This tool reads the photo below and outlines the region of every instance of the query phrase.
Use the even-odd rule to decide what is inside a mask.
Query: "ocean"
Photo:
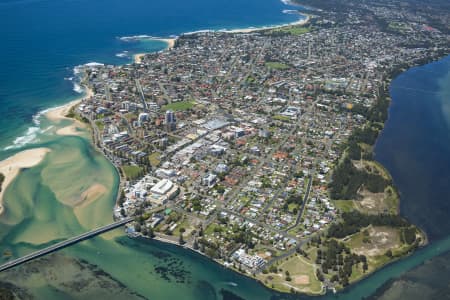
[[[129,63],[134,53],[163,50],[164,42],[152,40],[125,42],[119,37],[142,35],[164,37],[204,29],[228,29],[289,23],[298,19],[298,15],[287,14],[282,11],[294,8],[276,0],[157,1],[81,0],[0,0],[0,34],[3,46],[0,50],[0,110],[3,116],[0,120],[0,159],[24,149],[47,146],[51,151],[38,166],[23,170],[5,192],[5,212],[0,218],[0,253],[3,261],[20,256],[58,241],[112,221],[112,210],[118,187],[118,177],[112,165],[92,147],[88,130],[81,130],[80,136],[63,136],[56,134],[57,130],[71,124],[70,120],[50,121],[42,116],[42,111],[81,96],[73,69],[78,65],[94,61],[111,64]],[[428,274],[438,277],[447,275],[446,270],[438,267],[440,262],[449,260],[450,230],[447,181],[450,175],[449,153],[450,87],[450,56],[437,62],[409,70],[396,78],[390,87],[393,99],[388,122],[376,145],[376,158],[390,170],[402,196],[402,214],[428,232],[431,244],[409,257],[384,268],[372,276],[336,295],[329,295],[314,299],[357,299],[370,296],[380,288],[374,298],[387,299],[402,292],[404,284],[418,288],[429,285],[429,277],[415,275],[425,266]],[[0,286],[11,288],[22,298],[33,297],[40,299],[233,299],[233,294],[245,299],[305,299],[309,297],[274,293],[253,280],[235,273],[195,253],[156,241],[128,239],[121,228],[113,231],[22,266],[0,273]],[[80,192],[92,187],[105,193],[91,195],[92,200],[79,206]],[[440,285],[436,284],[426,290],[439,292]]]
[[[29,129],[35,114],[44,109],[62,103],[79,96],[80,91],[71,80],[74,66],[94,61],[111,64],[122,64],[130,62],[130,58],[133,53],[157,51],[164,48],[165,44],[159,41],[141,42],[123,42],[120,37],[146,34],[157,37],[166,37],[192,31],[208,29],[230,29],[288,23],[299,19],[299,16],[282,12],[294,8],[276,0],[263,1],[253,0],[226,0],[214,1],[196,0],[190,1],[100,0],[91,1],[85,0],[1,0],[0,5],[0,35],[2,42],[0,49],[0,64],[2,68],[0,74],[0,122],[1,150],[14,143],[19,147],[32,140],[36,129]],[[0,155],[7,156],[9,152]]]

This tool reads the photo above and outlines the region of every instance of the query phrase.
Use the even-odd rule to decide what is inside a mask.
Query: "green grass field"
[[[268,286],[283,292],[290,292],[292,288],[298,291],[310,294],[321,294],[322,290],[322,283],[316,278],[314,265],[307,259],[299,255],[295,255],[285,260],[283,260],[277,267],[283,271],[273,274],[275,273],[261,274],[257,275],[258,280],[259,279]],[[286,271],[288,271],[291,281],[286,281]]]
[[[269,33],[283,33],[293,35],[301,35],[307,33],[311,31],[311,28],[307,27],[297,26],[284,26],[286,27],[277,28],[270,31]]]
[[[289,66],[283,63],[279,62],[270,62],[270,61],[265,63],[265,66],[270,69],[281,70],[285,70],[290,68]]]
[[[122,166],[122,169],[127,179],[132,180],[137,179],[143,171],[141,167],[128,165],[129,166]]]
[[[274,121],[275,120],[277,120],[285,122],[292,120],[287,116],[280,115],[277,115],[273,116]]]
[[[184,111],[192,108],[196,105],[195,101],[181,101],[179,102],[175,102],[162,106],[161,110],[164,111],[170,110],[175,111]]]
[[[160,154],[157,152],[153,152],[155,153],[150,154],[148,158],[149,158],[150,163],[152,167],[157,167],[160,163]]]

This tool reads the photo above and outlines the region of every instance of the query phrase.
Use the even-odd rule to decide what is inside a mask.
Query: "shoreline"
[[[70,101],[70,102],[60,106],[47,109],[45,113],[44,114],[45,117],[51,121],[56,122],[66,119],[77,121],[76,119],[67,117],[66,115],[68,114],[73,107],[79,104],[84,100],[90,98],[94,95],[93,91],[89,88],[88,87],[84,87],[84,96],[83,94],[80,98]]]
[[[62,106],[51,109],[44,115],[52,121],[57,121],[65,119],[74,120],[74,124],[70,126],[62,128],[56,132],[58,134],[65,135],[69,135],[75,130],[73,126],[78,122],[75,118],[66,117],[67,114],[73,106],[77,105],[87,98],[93,96],[92,90],[85,87],[86,94],[79,99],[70,102]],[[310,19],[308,15],[306,19],[283,25],[269,26],[258,28],[252,28],[218,31],[216,32],[237,33],[247,33],[295,25],[304,25],[308,23]],[[170,243],[183,248],[196,252],[205,257],[215,262],[215,260],[202,253],[187,246],[181,245],[173,241],[162,238],[153,238],[162,243]],[[6,173],[5,175],[5,179],[0,197],[0,216],[3,212],[2,201],[3,192],[10,183],[19,172],[21,168],[19,168],[16,174],[8,183]],[[177,39],[157,39],[167,42],[168,46],[166,49],[172,49]],[[140,63],[145,55],[147,55],[144,53],[134,55],[134,60],[136,63]],[[241,273],[236,271],[231,268],[228,268],[219,263],[221,266],[233,271],[246,277],[251,278],[261,283],[260,281],[251,277],[250,275]],[[373,275],[373,272],[357,280],[362,280]],[[391,263],[395,262],[397,260],[393,260],[383,267],[387,266]],[[47,148],[37,148],[30,150],[45,149]],[[41,158],[41,159],[37,164],[45,157],[45,153]],[[24,153],[29,150],[24,151],[17,153],[19,154]],[[102,149],[95,147],[95,143],[93,139],[94,147],[100,150]],[[423,231],[422,231],[425,235],[427,234]],[[388,108],[389,109],[391,104],[390,104]],[[352,285],[356,283],[355,281]],[[13,156],[9,158],[15,157]]]
[[[304,26],[310,22],[313,17],[309,14],[299,13],[300,15],[305,17],[293,22],[283,24],[275,25],[269,25],[258,27],[253,27],[230,29],[208,30],[209,29],[204,30],[200,30],[191,32],[182,33],[181,35],[193,35],[198,33],[207,32],[219,32],[235,34],[236,33],[249,33],[267,30],[285,27],[290,26]],[[158,40],[167,43],[167,47],[163,50],[169,50],[174,48],[178,37],[176,38],[151,38],[151,40]],[[133,55],[133,63],[140,64],[146,54],[152,53],[154,52],[148,52],[144,53],[137,53]]]
[[[4,192],[20,172],[21,169],[34,167],[40,163],[51,150],[52,149],[46,148],[35,148],[22,151],[14,155],[9,157],[2,161],[0,161],[0,171],[5,177],[1,187],[0,196],[0,217],[4,211],[3,200]]]
[[[235,33],[249,33],[267,30],[285,27],[290,26],[303,26],[309,23],[312,17],[308,14],[300,14],[306,17],[305,18],[290,23],[278,25],[273,25],[258,27],[242,28],[227,30],[219,30],[216,32]]]
[[[177,38],[154,38],[156,39],[151,39],[157,41],[162,41],[166,43],[167,45],[165,49],[162,50],[169,50],[173,48],[174,48]],[[147,53],[138,53],[133,55],[133,62],[137,64],[139,64],[141,63],[143,58]],[[147,52],[150,53],[152,52]]]

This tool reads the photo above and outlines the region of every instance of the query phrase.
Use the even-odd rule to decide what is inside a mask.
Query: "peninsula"
[[[114,216],[119,219],[134,216],[136,221],[126,229],[131,236],[142,236],[179,244],[212,258],[220,264],[257,279],[267,286],[282,292],[320,294],[328,289],[338,290],[425,244],[426,235],[399,215],[399,195],[388,172],[374,160],[373,146],[387,118],[390,101],[388,89],[393,76],[408,68],[449,54],[450,31],[447,13],[441,11],[439,5],[418,6],[411,2],[406,5],[389,1],[304,1],[317,8],[309,12],[308,23],[241,32],[203,32],[179,36],[170,50],[140,56],[137,62],[123,66],[85,65],[85,85],[93,92],[73,111],[92,126],[95,143],[119,170],[122,180]]]

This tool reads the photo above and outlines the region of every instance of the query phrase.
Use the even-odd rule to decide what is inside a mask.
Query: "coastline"
[[[77,105],[84,99],[93,95],[91,90],[86,87],[86,96],[84,96],[80,99],[72,101],[62,106],[49,110],[46,117],[53,121],[58,121],[64,119],[70,119],[75,121],[73,125],[62,128],[57,131],[57,134],[66,135],[72,135],[76,134],[76,127],[72,127],[78,122],[75,118],[70,118],[66,117],[67,114],[73,106]],[[303,25],[309,22],[309,15],[306,20],[302,20],[286,25],[273,26],[258,28],[237,29],[228,31],[221,31],[219,32],[236,33],[246,33],[276,28],[287,26],[296,25]],[[216,260],[210,258],[206,255],[200,252],[195,250],[188,246],[180,245],[178,243],[162,238],[154,238],[163,243],[171,243],[181,247],[189,249],[202,255],[214,261]],[[134,58],[136,63],[140,63],[145,55],[144,53],[140,54],[136,54]],[[176,39],[163,39],[166,41],[172,41],[172,45],[167,42],[169,46],[165,49],[170,49],[174,46]],[[367,277],[369,277],[373,274],[371,273],[357,280],[359,281]],[[247,274],[243,274],[234,270],[237,273],[245,276],[249,278],[253,278]],[[0,196],[0,216],[2,212],[1,201],[2,196]],[[387,266],[391,263],[397,261],[397,259],[390,262],[383,267]],[[219,265],[224,266],[220,262]],[[5,177],[5,184],[6,182],[6,175]],[[97,148],[97,149],[101,150],[101,148]],[[232,270],[231,268],[226,268]]]
[[[267,26],[251,28],[246,28],[227,30],[220,30],[217,32],[234,33],[249,33],[279,28],[289,26],[303,26],[309,23],[311,19],[311,15],[305,14],[301,14],[306,17],[297,21],[286,24],[279,25]]]
[[[3,196],[5,191],[9,185],[16,177],[19,173],[21,169],[25,168],[29,168],[38,165],[51,150],[48,148],[35,148],[22,151],[0,162],[0,171],[5,177],[3,183],[1,187],[0,196],[0,216],[4,213],[3,201]]]
[[[45,117],[51,121],[57,122],[66,119],[73,119],[66,116],[70,111],[73,107],[81,103],[84,99],[88,99],[94,95],[93,91],[89,88],[88,87],[84,87],[85,93],[84,95],[77,99],[65,104],[64,105],[48,109],[44,115],[45,115]],[[74,119],[72,120],[79,121],[75,119]]]
[[[202,32],[212,32],[235,33],[249,33],[267,30],[285,27],[288,26],[304,26],[309,23],[312,18],[312,16],[308,14],[301,13],[301,15],[306,17],[290,23],[275,25],[271,25],[259,27],[253,27],[232,29],[228,30],[229,29],[211,30],[201,30],[190,32],[183,33],[182,35],[191,35]],[[158,40],[167,43],[167,47],[162,51],[174,48],[178,38],[152,38],[152,40]],[[143,57],[148,53],[138,53],[133,55],[133,62],[137,64],[141,64]]]
[[[174,48],[177,38],[159,38],[155,39],[151,39],[165,42],[167,45],[165,49],[163,50],[169,50],[173,48]],[[137,64],[141,63],[143,58],[147,53],[138,53],[134,55],[133,56],[133,62]]]
[[[4,213],[3,196],[6,189],[16,177],[19,173],[21,169],[33,167],[39,164],[44,158],[47,153],[51,151],[49,148],[32,148],[34,149],[23,150],[1,161],[0,162],[0,171],[5,177],[1,186],[0,197],[0,216]],[[70,125],[60,129],[55,132],[59,135],[81,135],[77,128],[82,128],[86,126],[76,119],[69,118],[66,116],[74,106],[78,105],[85,99],[93,96],[93,91],[87,87],[85,90],[85,95],[64,105],[48,109],[44,111],[44,116],[51,121],[56,122],[66,119],[74,120],[74,123]]]

